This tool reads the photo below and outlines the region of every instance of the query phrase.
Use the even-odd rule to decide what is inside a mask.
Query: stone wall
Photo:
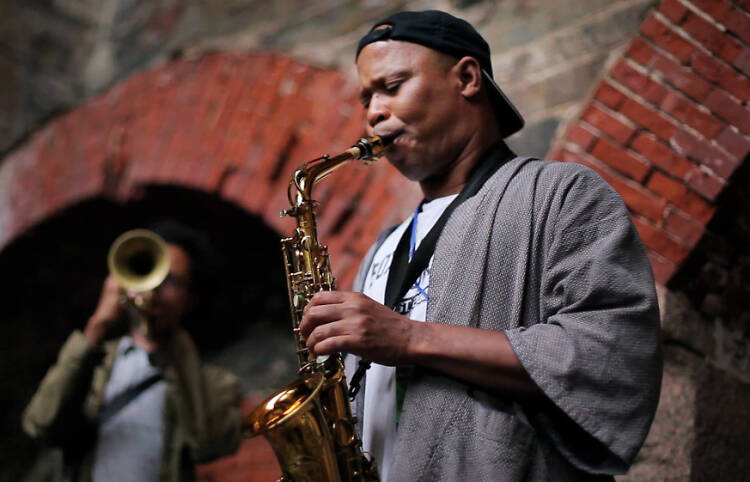
[[[0,109],[9,114],[0,118],[0,154],[15,145],[46,120],[73,107],[135,71],[181,55],[195,56],[208,50],[260,50],[290,55],[305,63],[342,70],[353,80],[353,54],[356,42],[375,20],[400,9],[439,8],[454,12],[475,24],[492,46],[496,76],[527,119],[527,128],[511,141],[517,150],[543,157],[559,125],[574,115],[608,60],[623,46],[637,29],[653,0],[587,0],[551,2],[540,0],[486,1],[329,0],[318,2],[291,0],[272,2],[257,0],[58,0],[46,2],[17,1],[3,2],[0,28],[0,102]]]

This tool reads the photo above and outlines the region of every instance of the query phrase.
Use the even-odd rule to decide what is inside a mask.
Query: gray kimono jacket
[[[574,164],[515,158],[499,169],[476,194],[457,208],[445,225],[436,247],[430,278],[427,321],[505,332],[520,362],[548,399],[540,403],[522,404],[503,394],[493,394],[433,371],[417,368],[406,391],[389,481],[552,481],[611,480],[611,474],[625,473],[645,439],[658,402],[661,379],[660,327],[655,289],[649,262],[626,208],[618,194],[589,168]],[[374,252],[374,245],[360,269],[355,288],[361,288]],[[360,420],[366,384],[354,404]]]

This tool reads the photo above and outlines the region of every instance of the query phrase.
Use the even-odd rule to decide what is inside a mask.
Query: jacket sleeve
[[[626,471],[647,435],[658,401],[662,370],[659,315],[654,283],[649,262],[626,208],[619,195],[592,171],[579,166],[570,170],[575,173],[555,182],[546,224],[552,228],[545,240],[545,253],[541,277],[539,319],[537,324],[507,331],[507,335],[522,365],[548,398],[548,404],[529,411],[529,416],[540,434],[548,439],[571,464],[590,473],[616,474]]]
[[[81,331],[75,331],[69,337],[60,352],[57,361],[48,371],[24,412],[22,418],[22,424],[25,431],[31,437],[52,445],[63,445],[68,439],[80,436],[83,429],[89,425],[84,415],[83,407],[86,396],[90,390],[94,369],[103,357],[103,351],[89,344]]]
[[[238,448],[241,440],[242,412],[242,394],[239,379],[231,373],[221,368],[209,365],[203,365],[202,369],[205,385],[206,417],[205,429],[202,433],[193,455],[196,463],[204,463],[235,452]]]

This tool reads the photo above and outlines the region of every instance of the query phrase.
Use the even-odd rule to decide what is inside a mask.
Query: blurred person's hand
[[[98,346],[105,340],[123,332],[126,328],[126,319],[124,309],[121,302],[122,290],[114,277],[110,275],[105,280],[97,307],[94,313],[89,319],[85,328],[84,334],[88,341],[94,346]]]

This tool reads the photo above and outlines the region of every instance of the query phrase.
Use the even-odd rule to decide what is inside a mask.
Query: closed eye
[[[402,83],[401,79],[396,81],[392,81],[385,84],[384,87],[385,92],[389,94],[395,94],[398,90]]]

